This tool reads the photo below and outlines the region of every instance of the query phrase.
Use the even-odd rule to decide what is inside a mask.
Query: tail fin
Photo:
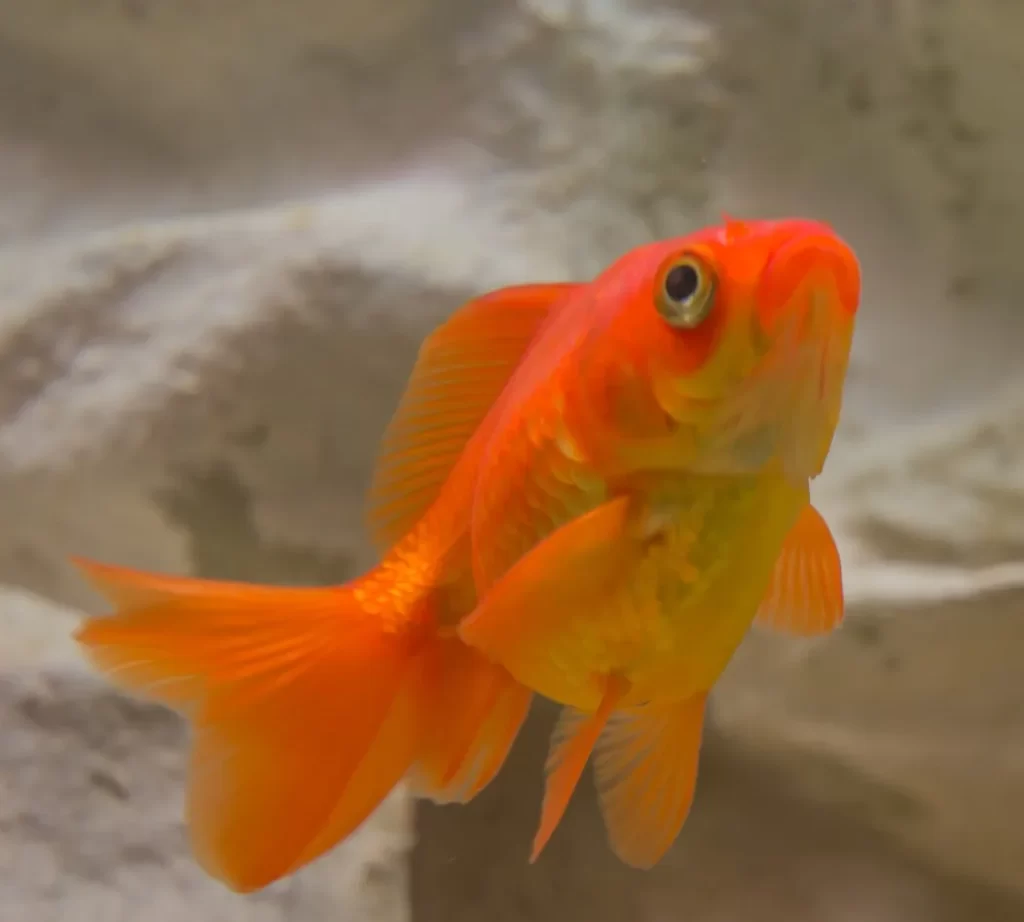
[[[314,860],[350,834],[371,814],[414,763],[429,724],[424,713],[430,658],[423,656],[424,634],[399,630],[362,609],[351,587],[285,588],[161,576],[77,560],[91,582],[119,606],[114,615],[87,620],[76,634],[90,660],[116,684],[179,710],[192,720],[195,731],[187,809],[194,852],[206,871],[240,893],[259,889]]]

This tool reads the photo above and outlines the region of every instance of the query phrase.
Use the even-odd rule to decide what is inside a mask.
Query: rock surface
[[[348,0],[225,0],[219,4],[40,0],[0,9],[0,581],[0,726],[0,900],[47,920],[202,918],[412,920],[592,918],[655,920],[686,905],[688,918],[716,922],[766,906],[786,920],[1024,920],[1024,831],[1012,818],[1024,806],[1019,611],[1024,524],[1024,411],[1014,379],[1024,328],[1017,305],[1024,275],[1017,244],[1024,222],[1024,137],[1012,88],[1024,70],[1024,8],[996,0],[847,3],[842,0],[692,0],[685,7],[648,0]],[[207,882],[188,861],[179,822],[182,728],[167,714],[123,700],[84,675],[67,637],[77,609],[99,604],[66,566],[71,552],[178,572],[279,581],[340,580],[370,560],[359,522],[374,449],[422,334],[466,296],[511,281],[587,276],[630,245],[699,224],[723,208],[746,214],[808,212],[835,222],[863,255],[866,289],[843,429],[818,497],[842,539],[851,596],[862,600],[843,632],[816,645],[753,636],[717,694],[707,767],[692,825],[663,870],[635,876],[611,862],[585,795],[543,864],[522,863],[538,798],[544,715],[537,717],[501,781],[469,809],[421,808],[407,901],[408,806],[399,794],[352,842],[288,884],[244,901]]]

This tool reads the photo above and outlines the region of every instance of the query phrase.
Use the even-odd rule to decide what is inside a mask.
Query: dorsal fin
[[[493,405],[550,309],[579,285],[570,282],[507,287],[467,302],[423,342],[404,394],[383,438],[370,491],[367,525],[379,551],[384,552],[413,526],[435,499],[470,438]]]

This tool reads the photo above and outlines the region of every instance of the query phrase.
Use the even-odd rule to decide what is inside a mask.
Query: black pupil
[[[673,302],[685,302],[691,299],[697,292],[699,285],[699,274],[692,265],[685,264],[673,267],[666,276],[664,284],[665,293]]]

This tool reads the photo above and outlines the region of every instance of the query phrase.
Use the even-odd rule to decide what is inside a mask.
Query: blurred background
[[[1000,0],[0,0],[0,918],[44,922],[478,922],[983,922],[1024,921],[1024,257],[1023,3]],[[69,639],[79,611],[100,606],[65,562],[75,552],[129,565],[223,577],[314,582],[340,580],[371,560],[360,521],[374,451],[423,335],[467,296],[510,282],[589,277],[632,245],[718,220],[723,210],[744,217],[801,214],[830,221],[860,252],[866,284],[840,435],[814,495],[840,540],[851,609],[841,632],[816,642],[751,635],[715,693],[695,809],[673,853],[651,873],[627,870],[608,851],[587,779],[540,863],[525,863],[539,805],[549,709],[538,707],[499,780],[467,808],[414,805],[399,791],[347,844],[295,877],[244,899],[208,881],[190,860],[180,823],[185,735],[173,715],[117,696],[87,673]]]

